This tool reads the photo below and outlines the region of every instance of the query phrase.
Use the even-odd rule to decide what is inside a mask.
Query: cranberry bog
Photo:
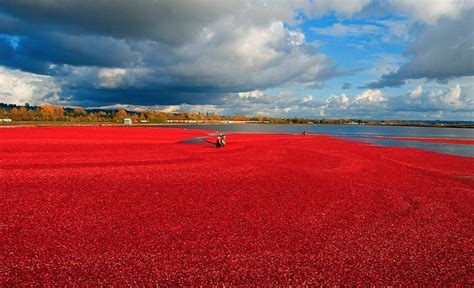
[[[209,131],[161,128],[102,127],[0,128],[1,178],[0,222],[1,231],[0,286],[37,286],[158,285],[167,286],[232,285],[473,285],[474,158],[448,155],[411,148],[385,147],[323,136],[244,134],[227,134],[227,147],[218,149],[208,144],[181,144],[181,140],[208,135]]]

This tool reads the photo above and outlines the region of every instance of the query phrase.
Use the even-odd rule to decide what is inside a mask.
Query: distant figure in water
[[[224,133],[220,133],[218,137],[217,136],[216,146],[217,148],[224,147],[226,142],[226,135],[225,137]]]
[[[307,131],[305,129],[303,132],[303,135],[306,135],[307,133]]]

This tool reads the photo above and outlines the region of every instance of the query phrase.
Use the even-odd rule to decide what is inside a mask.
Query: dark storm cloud
[[[403,85],[407,79],[416,79],[425,78],[445,82],[453,77],[474,76],[474,28],[474,10],[472,9],[454,20],[443,19],[436,25],[428,27],[427,29],[420,33],[415,42],[408,47],[404,53],[406,57],[410,58],[410,61],[402,66],[396,71],[385,75],[377,82],[372,83],[366,86],[372,88],[395,87]]]
[[[204,0],[186,1],[164,0],[157,1],[143,0],[80,0],[1,0],[0,6],[2,10],[29,23],[51,30],[64,30],[71,33],[84,34],[95,34],[106,35],[118,38],[131,38],[146,39],[173,44],[182,43],[188,41],[205,25],[215,20],[220,14],[232,11],[237,3],[236,1],[214,1]]]
[[[145,104],[216,103],[223,94],[275,87],[286,84],[300,85],[312,87],[341,74],[328,57],[317,52],[310,44],[306,43],[302,33],[289,30],[280,19],[291,20],[292,10],[288,5],[274,5],[272,12],[264,5],[239,1],[219,1],[201,0],[197,1],[111,0],[0,0],[0,34],[19,38],[17,47],[13,47],[6,38],[0,39],[0,65],[38,74],[53,76],[62,88],[62,93],[75,101],[95,101],[106,104],[122,103]]]
[[[107,37],[91,36],[79,36],[60,34],[47,34],[43,35],[36,35],[22,36],[19,41],[18,47],[14,48],[7,42],[0,43],[0,50],[10,49],[10,53],[6,54],[0,59],[0,63],[7,66],[19,68],[25,71],[41,74],[51,74],[50,64],[81,66],[122,67],[132,67],[137,63],[140,58],[139,52],[133,51],[129,44],[123,40],[119,40]]]
[[[195,92],[189,93],[180,91],[178,92],[162,91],[154,89],[141,89],[137,88],[129,89],[113,89],[115,90],[106,89],[86,88],[82,87],[79,89],[67,88],[63,91],[64,95],[69,93],[75,96],[72,103],[80,104],[83,106],[97,106],[108,105],[112,103],[125,103],[133,105],[142,105],[149,106],[156,105],[156,99],[159,99],[160,105],[169,105],[182,104],[184,103],[192,105],[208,104],[209,103],[220,104],[224,95],[221,93],[213,93],[209,92],[203,93]],[[95,97],[91,98],[91,94],[95,94]]]

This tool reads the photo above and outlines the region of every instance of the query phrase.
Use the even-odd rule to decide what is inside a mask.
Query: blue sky
[[[253,1],[241,0],[218,1],[212,0],[181,1],[159,0],[98,0],[94,2],[49,0],[5,0],[0,2],[0,102],[38,105],[46,102],[68,106],[99,107],[160,110],[174,112],[214,112],[226,115],[242,114],[281,117],[390,119],[423,119],[474,120],[474,9],[474,0],[356,0],[352,1],[332,0]]]
[[[339,19],[333,12],[327,15],[316,19],[309,19],[305,17],[303,24],[298,27],[305,35],[308,42],[316,41],[320,43],[319,51],[331,57],[341,69],[348,71],[358,71],[342,77],[337,77],[326,82],[324,92],[334,94],[340,93],[344,83],[349,83],[351,88],[343,89],[346,94],[357,93],[359,87],[366,83],[376,80],[370,70],[376,68],[376,62],[380,60],[380,57],[392,57],[394,60],[403,61],[402,54],[404,49],[409,43],[407,39],[394,39],[389,42],[383,41],[382,38],[387,29],[385,25],[378,23],[380,21],[395,21],[401,23],[407,22],[406,16],[403,18],[391,15],[377,18],[347,19]],[[328,30],[335,25],[338,27],[348,27],[361,30],[365,27],[369,27],[380,30],[377,32],[373,30],[367,33],[355,34],[351,33],[338,35],[329,35],[314,30]],[[318,94],[319,91],[312,91],[312,93]]]

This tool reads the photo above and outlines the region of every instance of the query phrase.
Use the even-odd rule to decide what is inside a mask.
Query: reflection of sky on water
[[[474,146],[472,145],[442,143],[421,142],[419,141],[397,140],[378,138],[366,138],[354,136],[344,136],[340,138],[351,140],[372,143],[382,146],[391,146],[400,147],[417,148],[432,151],[455,155],[464,156],[474,157]]]
[[[372,143],[384,146],[411,147],[455,155],[474,157],[474,145],[421,142],[417,141],[397,140],[378,138],[362,138],[356,136],[383,136],[387,137],[418,138],[462,139],[474,139],[474,129],[452,128],[417,127],[395,126],[340,125],[286,125],[244,124],[212,124],[208,125],[172,125],[163,127],[172,127],[221,131],[226,133],[247,132],[289,134],[300,134],[305,130],[310,134],[334,135],[347,139]]]
[[[445,128],[423,127],[391,126],[348,125],[281,125],[273,124],[269,125],[261,124],[208,124],[204,125],[167,125],[164,127],[173,127],[195,129],[201,129],[228,132],[249,132],[270,133],[293,134],[300,134],[305,130],[311,134],[339,135],[368,136],[411,137],[428,138],[442,138],[465,139],[474,139],[474,129],[460,128]]]

